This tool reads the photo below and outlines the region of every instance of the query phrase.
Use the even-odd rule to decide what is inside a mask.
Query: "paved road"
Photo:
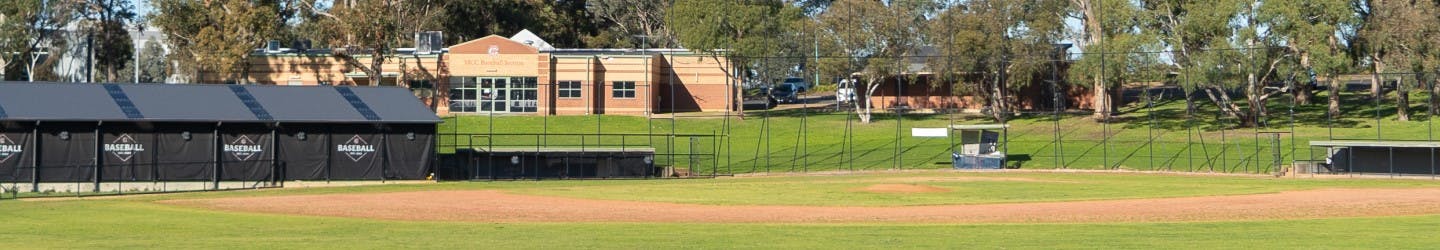
[[[770,110],[786,110],[806,108],[835,108],[836,102],[835,97],[833,92],[812,92],[804,94],[794,103],[784,103],[780,104],[776,107],[771,108]],[[764,110],[766,107],[766,99],[747,99],[743,104],[745,110]]]

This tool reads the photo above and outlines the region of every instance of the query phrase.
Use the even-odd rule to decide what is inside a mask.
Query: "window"
[[[558,81],[558,97],[563,98],[582,98],[582,92],[581,83],[578,81]]]
[[[434,87],[429,80],[409,80],[407,84],[409,88],[414,89],[430,89]]]
[[[303,85],[303,82],[300,77],[291,77],[286,84],[292,86],[296,86]]]
[[[452,112],[510,113],[523,112],[536,112],[538,108],[537,77],[452,77],[450,81],[451,85],[450,94],[451,99],[450,103]]]
[[[537,112],[538,108],[538,82],[536,77],[512,77],[511,80],[510,92],[511,96],[509,104],[509,112]],[[503,107],[499,111],[503,111]]]
[[[450,91],[450,112],[476,112],[477,91],[481,90],[476,87],[476,79],[468,77],[453,77],[451,80],[453,88]]]
[[[612,88],[613,88],[612,92],[614,98],[635,98],[636,95],[635,82],[631,81],[615,81]]]

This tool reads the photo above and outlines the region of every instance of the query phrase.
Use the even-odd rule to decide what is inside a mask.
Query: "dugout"
[[[453,158],[459,161],[452,169],[441,175],[441,179],[508,179],[585,178],[643,178],[656,176],[661,172],[654,166],[655,148],[558,148],[554,147],[528,148],[497,147],[495,148],[459,148]]]
[[[93,183],[96,191],[106,182],[149,182],[172,181],[211,182],[231,181],[278,182],[289,180],[356,180],[425,179],[433,170],[435,125],[441,121],[405,88],[381,87],[218,85],[36,83],[4,82],[0,84],[0,183],[30,183],[34,192],[44,183]]]
[[[1324,159],[1316,160],[1313,169],[1306,169],[1310,172],[1352,173],[1420,174],[1427,175],[1436,174],[1437,169],[1440,165],[1440,142],[1424,141],[1374,141],[1352,140],[1336,140],[1334,141],[1311,141],[1310,145],[1319,150]]]

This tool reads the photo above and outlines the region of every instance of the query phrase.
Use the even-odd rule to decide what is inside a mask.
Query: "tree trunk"
[[[868,81],[867,90],[863,96],[865,100],[861,101],[855,101],[853,102],[859,112],[857,113],[862,123],[867,124],[871,122],[872,115],[871,111],[873,106],[872,101],[874,93],[879,88],[878,79],[871,77]]]
[[[1409,90],[1408,86],[1405,86],[1404,82],[1403,77],[1397,79],[1396,89],[1397,97],[1396,105],[1397,111],[1397,120],[1402,121],[1410,121],[1410,115],[1408,110],[1409,104],[1409,95],[1408,97]]]
[[[1008,111],[1007,104],[1003,93],[1004,89],[1001,84],[1002,78],[996,78],[992,83],[990,96],[991,102],[990,100],[991,114],[993,119],[998,122],[1004,122]]]
[[[1193,96],[1193,93],[1189,91],[1185,91],[1185,114],[1188,116],[1194,115],[1196,108]]]
[[[1373,73],[1371,79],[1371,98],[1377,99],[1381,99],[1383,97],[1381,93],[1381,83],[1379,77],[1379,73],[1383,72],[1384,64],[1379,58],[1375,56],[1371,56],[1372,65]]]
[[[1098,121],[1109,121],[1113,113],[1111,96],[1108,89],[1101,78],[1095,77],[1094,83],[1092,86],[1093,93],[1091,106],[1093,107],[1094,111],[1092,118]]]
[[[1293,95],[1295,99],[1296,105],[1309,105],[1313,102],[1311,100],[1313,97],[1312,93],[1314,89],[1314,85],[1310,83],[1300,83],[1294,91]]]
[[[1434,115],[1440,115],[1440,98],[1436,98],[1435,95],[1436,93],[1440,93],[1440,86],[1436,86],[1440,83],[1440,78],[1432,76],[1425,80],[1425,81],[1429,82],[1430,93],[1429,94],[1430,97],[1428,101],[1429,103],[1429,114],[1433,116]],[[1420,79],[1424,79],[1423,77]]]
[[[1328,88],[1329,95],[1328,98],[1329,103],[1328,108],[1328,115],[1332,118],[1339,117],[1340,113],[1340,90],[1341,86],[1340,81],[1336,79],[1336,77],[1332,76],[1327,79],[1329,87]]]
[[[1314,87],[1313,82],[1307,81],[1299,84],[1292,94],[1292,95],[1297,105],[1307,105],[1311,104],[1312,94]],[[1313,67],[1311,63],[1309,53],[1300,53],[1300,60],[1302,68],[1313,73]]]

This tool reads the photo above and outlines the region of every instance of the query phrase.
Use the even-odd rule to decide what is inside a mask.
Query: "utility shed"
[[[365,87],[163,84],[108,84],[0,82],[0,183],[31,183],[37,190],[41,183],[93,183],[98,192],[102,183],[125,182],[194,181],[218,183],[224,181],[353,180],[424,179],[432,170],[436,124],[441,121],[406,89],[391,87]]]

